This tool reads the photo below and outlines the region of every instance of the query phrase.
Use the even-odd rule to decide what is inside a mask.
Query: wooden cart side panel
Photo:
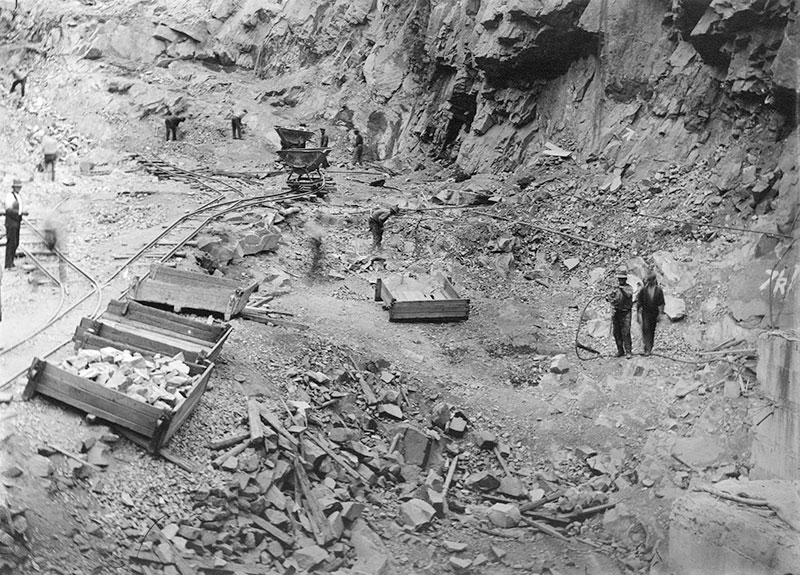
[[[206,310],[224,314],[228,306],[230,292],[219,289],[179,289],[176,285],[152,280],[147,280],[139,285],[134,300],[142,302],[149,302],[170,305],[177,309],[193,309]]]
[[[36,382],[36,392],[47,396],[147,436],[152,436],[163,411],[135,400],[120,393],[97,384],[49,364],[45,364]]]
[[[380,299],[388,306],[392,306],[396,301],[394,297],[387,287],[384,282],[381,282],[380,295]]]
[[[154,263],[151,267],[150,277],[168,283],[180,285],[187,287],[194,287],[200,285],[223,287],[231,289],[237,289],[240,285],[238,281],[221,278],[199,273],[180,270],[161,264]]]
[[[456,321],[468,319],[469,315],[469,300],[449,300],[441,301],[421,302],[397,302],[390,308],[390,320],[419,319],[438,319],[443,320],[448,319]]]
[[[240,313],[246,306],[250,296],[259,288],[259,282],[253,282],[253,283],[237,290],[237,299],[232,310],[231,316],[234,316]]]
[[[123,321],[119,321],[121,318],[114,316],[108,316],[102,315],[100,321],[104,324],[112,328],[128,333],[149,339],[155,342],[160,342],[183,349],[187,349],[198,353],[211,349],[216,342],[212,342],[195,338],[139,322],[127,320]]]
[[[452,299],[460,299],[460,297],[451,283],[447,278],[445,278],[443,284],[442,288],[447,295]]]
[[[89,333],[76,340],[76,345],[88,349],[101,349],[105,347],[112,347],[116,349],[125,349],[133,353],[137,352],[143,355],[148,356],[157,354],[166,355],[175,355],[182,352],[186,361],[194,363],[201,361],[204,359],[201,355],[195,352],[180,350],[173,353],[168,353],[161,349],[155,351],[150,348],[139,347],[132,345],[122,345],[119,341],[102,337]]]
[[[226,330],[211,350],[208,351],[205,358],[209,361],[214,361],[219,355],[224,344],[230,335],[232,331],[233,327],[228,325]]]
[[[199,379],[193,388],[177,410],[173,414],[172,419],[162,439],[158,446],[165,445],[178,430],[184,422],[191,414],[196,407],[208,384],[214,364],[210,363],[206,367]]]
[[[109,315],[113,317],[119,317],[122,324],[129,321],[139,323],[200,340],[215,342],[227,331],[228,326],[216,324],[211,325],[134,301],[120,302],[112,299],[102,317]]]

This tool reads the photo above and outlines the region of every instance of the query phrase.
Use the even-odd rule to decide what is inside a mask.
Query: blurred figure
[[[49,168],[50,176],[50,180],[54,182],[55,176],[55,166],[58,154],[57,143],[55,139],[48,135],[43,138],[42,145],[44,164],[44,169],[46,173]]]
[[[186,120],[186,118],[173,113],[168,109],[167,109],[165,117],[166,135],[166,140],[170,142],[170,136],[173,141],[177,141],[177,129],[180,123]]]
[[[25,98],[25,89],[27,78],[27,74],[23,74],[23,73],[16,69],[12,69],[11,74],[12,78],[12,82],[10,90],[10,93],[14,93],[17,86],[20,86],[20,94],[21,98]]]
[[[326,133],[326,129],[324,128],[320,128],[320,136],[319,147],[324,148],[328,147],[329,145],[329,138],[327,134]]]
[[[397,214],[401,211],[398,206],[393,206],[387,209],[385,208],[380,208],[375,210],[370,214],[369,221],[369,226],[373,239],[372,250],[380,250],[382,247],[382,242],[385,224],[390,217]]]
[[[233,139],[242,139],[242,121],[247,113],[247,109],[236,107],[232,110],[231,122],[232,130],[232,135]]]
[[[364,141],[363,137],[358,129],[354,129],[355,140],[354,144],[353,155],[353,165],[362,165],[362,159],[364,147]]]
[[[665,303],[663,291],[658,284],[656,275],[654,271],[650,270],[647,274],[642,287],[637,295],[637,315],[641,325],[644,350],[644,355],[647,356],[651,355],[654,341],[656,326],[664,309]]]

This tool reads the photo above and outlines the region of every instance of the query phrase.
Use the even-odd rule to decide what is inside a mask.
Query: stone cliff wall
[[[466,172],[511,171],[524,176],[540,162],[542,146],[549,141],[574,152],[576,159],[599,177],[610,174],[634,185],[668,165],[698,167],[720,195],[734,193],[742,207],[778,194],[786,210],[797,201],[797,167],[788,147],[796,147],[797,96],[800,91],[800,21],[793,0],[303,0],[182,0],[175,2],[114,8],[112,17],[45,16],[54,10],[45,3],[30,18],[29,38],[56,52],[77,52],[87,58],[117,58],[168,65],[177,60],[202,60],[216,65],[245,67],[264,79],[263,101],[277,107],[294,107],[293,114],[310,122],[357,126],[367,133],[367,158],[391,159],[399,164],[416,165],[419,153],[454,161]]]

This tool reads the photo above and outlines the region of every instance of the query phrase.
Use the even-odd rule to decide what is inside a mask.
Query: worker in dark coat
[[[631,321],[633,298],[633,288],[627,284],[627,273],[624,269],[620,269],[617,273],[618,285],[608,296],[608,300],[612,307],[612,318],[613,334],[617,348],[617,357],[621,357],[625,354],[629,359],[632,354],[631,331]]]
[[[381,249],[385,223],[390,217],[399,213],[400,209],[396,205],[389,208],[380,208],[372,211],[369,218],[369,226],[373,239],[372,249],[377,250]]]
[[[651,270],[647,273],[644,284],[638,293],[636,298],[637,308],[637,315],[641,325],[644,351],[644,356],[649,356],[652,352],[654,341],[656,326],[664,309],[665,301],[663,291],[658,284],[655,272]]]
[[[20,228],[22,216],[28,213],[22,209],[22,204],[20,194],[22,185],[20,179],[14,179],[12,183],[12,191],[7,194],[5,201],[5,226],[6,234],[5,269],[10,269],[14,268],[14,261],[17,249],[19,245]]]
[[[320,137],[319,148],[329,148],[329,138],[326,132],[325,128],[320,128]],[[330,166],[327,156],[326,154],[322,162],[321,167],[326,168]]]
[[[173,141],[177,141],[177,128],[181,122],[185,121],[186,118],[173,113],[168,109],[165,117],[166,135],[166,139],[168,142],[171,138]]]
[[[355,141],[353,153],[353,165],[361,165],[364,148],[364,141],[363,137],[358,129],[354,129]]]

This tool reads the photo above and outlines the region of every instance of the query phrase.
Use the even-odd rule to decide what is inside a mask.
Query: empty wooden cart
[[[247,284],[228,279],[215,277],[205,274],[174,269],[160,264],[153,264],[148,274],[142,278],[134,278],[129,289],[128,298],[138,302],[171,306],[175,312],[188,309],[211,312],[221,314],[226,321],[240,312],[246,305],[248,298],[258,287],[258,282]]]
[[[375,288],[375,301],[382,301],[389,312],[389,321],[461,321],[469,318],[470,301],[460,297],[448,279],[440,276],[415,278],[396,276],[390,278],[378,279]]]

